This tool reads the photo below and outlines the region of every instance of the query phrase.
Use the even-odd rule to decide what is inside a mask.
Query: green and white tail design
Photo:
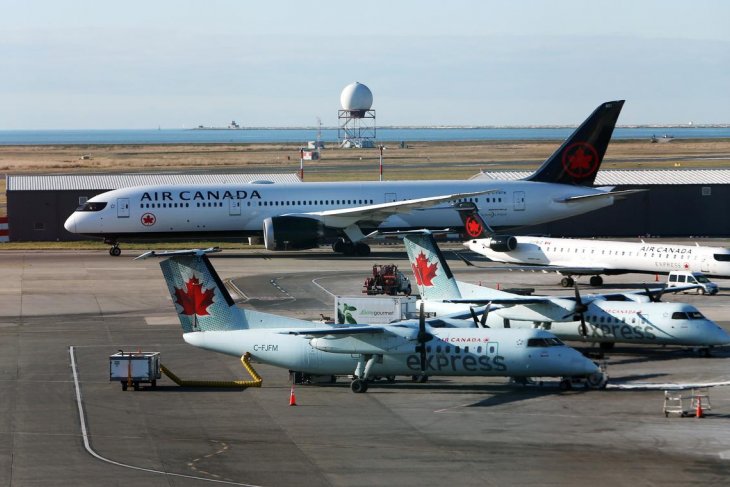
[[[458,299],[462,297],[452,273],[433,237],[429,232],[408,234],[404,236],[404,242],[414,276],[422,299],[427,300],[439,300]]]

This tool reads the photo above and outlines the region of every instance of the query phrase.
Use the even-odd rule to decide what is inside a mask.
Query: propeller
[[[583,339],[586,337],[588,333],[584,313],[588,310],[588,306],[582,302],[582,301],[577,283],[574,283],[575,299],[576,303],[572,314],[576,314],[580,316],[580,322],[579,333]]]
[[[664,289],[662,289],[656,292],[657,293],[652,293],[646,284],[644,284],[644,286],[646,294],[651,302],[660,302],[663,294],[664,293]]]
[[[481,319],[478,319],[476,313],[472,307],[469,308],[474,322],[477,328],[490,328],[486,323],[489,311],[490,311],[491,302],[488,302],[486,305],[483,313]]]
[[[426,347],[426,343],[430,341],[434,338],[432,334],[428,333],[426,329],[424,306],[423,302],[421,302],[419,316],[419,327],[416,339],[418,344],[416,348],[420,355],[420,368],[421,374],[425,374],[427,362]]]

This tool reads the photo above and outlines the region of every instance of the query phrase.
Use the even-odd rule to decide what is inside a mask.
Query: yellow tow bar
[[[185,380],[181,379],[162,364],[160,366],[162,372],[169,378],[178,385],[184,387],[207,387],[238,388],[261,387],[262,379],[250,364],[250,354],[248,352],[241,357],[241,361],[244,367],[249,373],[253,380],[225,381],[213,381]]]

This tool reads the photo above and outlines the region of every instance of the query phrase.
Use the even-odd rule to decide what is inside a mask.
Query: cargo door
[[[129,198],[117,198],[117,214],[118,218],[129,218],[130,214],[129,202]]]
[[[229,202],[229,215],[232,216],[237,216],[241,215],[241,201],[236,199],[230,199]]]
[[[385,203],[398,201],[397,200],[397,194],[395,193],[385,193],[384,197],[384,201]]]
[[[525,211],[525,191],[516,191],[513,193],[514,209],[516,211]]]

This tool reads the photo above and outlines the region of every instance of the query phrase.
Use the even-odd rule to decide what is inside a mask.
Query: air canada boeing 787
[[[65,227],[69,232],[102,238],[111,245],[110,255],[120,255],[119,241],[139,239],[157,240],[191,238],[240,238],[262,234],[268,250],[306,249],[315,247],[324,240],[334,240],[333,251],[348,254],[367,255],[371,249],[363,242],[370,232],[429,228],[462,227],[459,217],[450,201],[469,201],[474,203],[482,214],[487,215],[493,228],[512,228],[538,224],[570,217],[611,205],[617,199],[634,192],[592,187],[624,101],[602,103],[538,170],[526,179],[517,181],[489,180],[462,180],[269,184],[169,185],[134,187],[114,190],[92,197],[66,220]]]

